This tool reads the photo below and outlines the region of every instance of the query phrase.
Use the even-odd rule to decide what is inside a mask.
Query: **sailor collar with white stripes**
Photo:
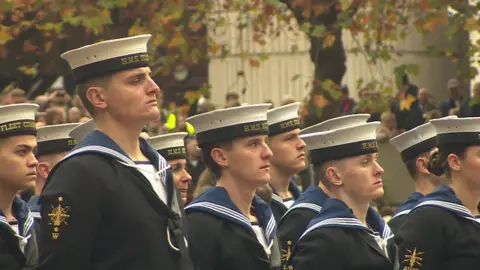
[[[290,178],[289,186],[289,190],[292,194],[294,199],[295,199],[299,198],[302,193],[296,184],[294,176]],[[276,190],[271,185],[272,191],[272,203],[276,202],[283,206],[284,204],[283,200],[278,194]]]
[[[241,213],[240,211],[230,198],[227,191],[222,187],[211,187],[190,203],[185,209],[186,213],[197,211],[200,211],[212,214],[223,219],[233,222],[241,226],[255,234],[254,230],[247,216]],[[276,234],[276,223],[269,205],[263,201],[260,197],[255,196],[252,202],[252,205],[259,224],[264,230],[267,241],[269,247],[271,247]]]
[[[456,195],[453,189],[446,185],[442,185],[435,191],[423,197],[418,203],[412,211],[418,208],[426,206],[432,206],[442,208],[463,218],[474,221],[480,223],[480,218],[473,216],[470,210],[463,205]]]
[[[400,206],[394,213],[392,217],[392,219],[397,217],[409,214],[409,213],[418,203],[420,199],[424,197],[423,193],[415,192],[408,197],[407,201]]]
[[[76,155],[88,152],[95,152],[113,157],[120,163],[126,166],[137,168],[137,166],[133,160],[110,138],[105,134],[97,130],[94,130],[86,136],[84,140],[79,144],[66,156],[62,160],[62,161]],[[161,156],[158,153],[146,140],[140,137],[140,148],[142,152],[150,161],[155,168],[162,182],[165,185],[167,170],[170,167],[165,159]]]
[[[365,231],[375,236],[380,236],[381,238],[386,240],[394,236],[393,235],[388,225],[384,221],[382,217],[370,206],[368,210],[366,219],[368,227],[355,217],[352,210],[342,201],[337,199],[329,198],[325,202],[320,213],[311,220],[306,230],[300,238],[300,239],[309,233],[317,229],[326,227],[333,228],[344,228],[355,229]]]
[[[17,219],[18,223],[18,234],[10,225],[2,211],[0,211],[0,225],[6,228],[12,232],[19,240],[19,248],[23,253],[28,240],[31,236],[31,232],[32,228],[34,222],[33,217],[29,209],[27,204],[22,199],[17,196],[14,200],[12,206],[13,215]]]
[[[296,209],[308,209],[312,211],[316,214],[320,212],[325,201],[325,200],[329,198],[320,187],[312,185],[306,189],[307,190],[296,199],[294,203],[287,211],[283,216],[282,220],[292,211]]]
[[[41,218],[40,213],[40,207],[39,200],[39,196],[35,195],[33,195],[29,200],[27,204],[29,209],[30,210],[33,217],[39,219]]]

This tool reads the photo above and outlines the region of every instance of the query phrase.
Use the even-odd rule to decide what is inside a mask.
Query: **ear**
[[[420,157],[416,159],[416,167],[417,171],[423,174],[431,174],[431,173],[427,168],[427,162],[425,158],[424,157]]]
[[[211,151],[211,156],[214,161],[221,167],[227,167],[228,165],[228,159],[225,150],[224,150],[220,148],[213,148]]]
[[[459,157],[457,155],[453,154],[449,154],[447,157],[447,161],[449,166],[451,170],[458,171],[460,170],[461,166],[461,161]]]
[[[328,167],[325,172],[325,174],[328,180],[332,185],[336,186],[340,186],[344,183],[343,182],[342,178],[338,169],[334,167]]]
[[[37,174],[41,177],[45,179],[47,179],[49,174],[51,170],[51,167],[49,163],[47,162],[39,162],[37,166]]]
[[[106,90],[101,87],[93,86],[95,87],[89,87],[86,92],[86,96],[89,101],[91,102],[94,107],[104,109],[107,107],[106,99],[105,95],[105,91]]]

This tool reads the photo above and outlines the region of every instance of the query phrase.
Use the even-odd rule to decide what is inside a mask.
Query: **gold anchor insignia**
[[[422,267],[422,262],[423,258],[420,257],[425,253],[423,252],[417,252],[416,246],[413,251],[406,249],[409,254],[405,255],[405,259],[403,261],[404,263],[408,263],[408,266],[403,269],[413,270],[417,270],[419,269],[414,267],[416,266]]]
[[[292,241],[290,240],[288,241],[287,242],[287,249],[282,249],[282,261],[285,262],[283,270],[284,269],[288,269],[286,265],[286,264],[290,258],[291,254],[291,249]]]
[[[59,236],[59,227],[63,224],[68,225],[67,220],[70,216],[68,213],[70,209],[70,207],[68,206],[62,207],[61,202],[62,204],[63,198],[64,197],[58,197],[59,204],[55,208],[52,204],[52,211],[47,215],[50,217],[49,224],[54,226],[53,227],[52,239],[56,240]]]

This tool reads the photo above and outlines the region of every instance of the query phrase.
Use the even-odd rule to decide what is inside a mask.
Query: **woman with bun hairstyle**
[[[461,270],[478,269],[480,264],[480,222],[475,220],[479,213],[477,207],[480,201],[480,118],[442,118],[430,120],[436,129],[438,150],[429,157],[429,171],[438,175],[445,174],[451,182],[447,185],[442,185],[435,191],[422,198],[409,214],[405,222],[395,235],[395,240],[398,246],[400,269],[421,270],[463,269]]]

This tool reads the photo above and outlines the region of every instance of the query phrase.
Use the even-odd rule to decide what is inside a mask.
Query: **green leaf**
[[[301,76],[300,74],[296,74],[292,77],[291,81],[295,81],[299,79]]]
[[[323,25],[315,25],[311,33],[312,36],[315,37],[323,37],[325,35],[326,27]]]
[[[5,13],[7,13],[13,10],[14,8],[14,3],[10,1],[1,1],[0,4],[0,10]]]

